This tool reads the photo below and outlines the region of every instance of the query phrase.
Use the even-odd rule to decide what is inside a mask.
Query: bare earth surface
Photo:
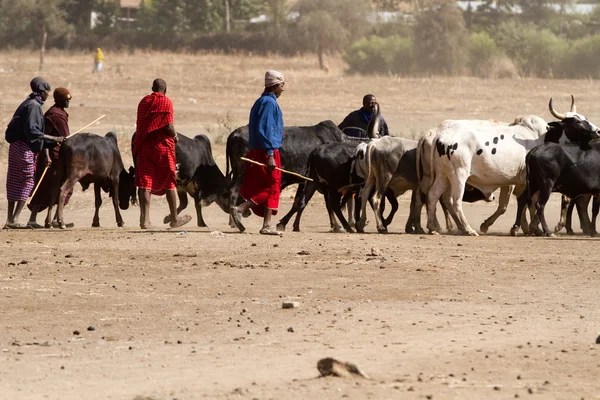
[[[167,210],[165,198],[153,198],[152,218],[157,230],[149,232],[138,230],[139,208],[122,212],[127,228],[117,229],[107,196],[101,212],[102,228],[92,229],[93,193],[77,190],[65,211],[66,220],[75,224],[74,230],[0,230],[0,399],[98,399],[153,400],[180,399],[492,399],[523,398],[600,399],[600,345],[594,344],[600,331],[598,240],[578,235],[553,238],[507,237],[516,209],[514,202],[485,237],[407,235],[402,233],[408,210],[408,195],[400,199],[400,210],[387,235],[376,235],[371,211],[366,234],[330,234],[322,197],[317,195],[304,214],[300,233],[286,231],[282,238],[259,236],[260,218],[246,219],[247,233],[241,234],[227,226],[227,216],[215,205],[204,209],[209,229],[196,228],[195,219],[183,230],[168,230],[160,223]],[[580,112],[599,115],[597,83],[582,81],[485,81],[466,79],[419,81],[433,91],[420,93],[418,80],[395,81],[423,98],[419,105],[385,84],[394,78],[318,77],[319,83],[343,87],[339,93],[315,91],[296,95],[291,87],[287,93],[286,123],[297,124],[331,118],[337,121],[353,108],[370,85],[377,87],[376,95],[388,102],[387,121],[413,121],[415,132],[457,115],[440,107],[445,103],[466,109],[463,117],[504,119],[528,112],[526,102],[535,102],[535,113],[550,119],[544,108],[550,95],[558,95],[563,109],[570,90],[581,94]],[[94,83],[99,92],[85,91],[89,104],[101,104],[103,95],[124,99],[125,106],[76,106],[71,109],[73,130],[105,112],[118,127],[133,119],[136,105],[155,74],[170,72],[168,65],[149,72],[146,77],[117,80],[116,66],[101,78],[112,86]],[[14,91],[2,95],[2,121],[7,120],[25,92],[30,73],[16,72],[0,74],[3,89],[14,84]],[[371,378],[318,378],[317,362],[326,356],[355,363]],[[217,96],[220,81],[209,75],[215,84],[204,83],[219,102],[246,110],[254,97],[257,80],[239,84],[245,100]],[[496,202],[465,205],[468,219],[475,228],[496,209]],[[0,217],[5,218],[6,146],[0,149]],[[303,78],[297,89],[316,84],[298,59],[297,68],[289,73]],[[558,219],[558,197],[552,197],[547,214],[553,226]],[[213,135],[215,158],[224,167],[224,145]],[[127,165],[131,160],[126,145],[129,131],[123,127],[120,145]],[[195,114],[182,112],[178,121],[184,127],[196,125]],[[281,212],[288,212],[293,190],[283,192]],[[183,92],[175,88],[175,103],[185,110]],[[325,115],[337,97],[342,104],[332,117]],[[66,74],[77,66],[87,72],[87,58],[82,56]],[[243,65],[240,60],[223,57],[220,65]],[[426,120],[418,122],[407,109],[418,109]],[[113,122],[106,121],[92,132],[105,133]],[[282,309],[282,301],[297,301],[299,308]],[[329,97],[326,103],[311,102],[311,94]],[[213,104],[192,104],[199,109],[221,108]],[[262,69],[263,60],[254,60],[253,73]],[[36,55],[16,55],[30,64]],[[77,77],[79,86],[89,85],[82,74]],[[510,87],[531,98],[510,95]],[[388,98],[395,96],[403,101],[396,106]],[[457,91],[443,91],[445,81]],[[58,55],[48,60],[57,62],[68,58]],[[205,115],[207,126],[219,123]],[[492,111],[494,102],[504,109],[496,113]],[[8,55],[0,63],[6,69]]]

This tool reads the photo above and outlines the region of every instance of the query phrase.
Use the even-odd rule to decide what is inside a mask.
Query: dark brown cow
[[[121,228],[124,224],[119,209],[128,210],[130,198],[135,202],[135,188],[133,184],[133,178],[132,167],[129,172],[125,170],[118,147],[116,135],[110,131],[105,137],[89,133],[81,133],[74,136],[65,141],[61,148],[62,172],[65,179],[60,190],[60,197],[58,203],[58,223],[61,230],[66,228],[63,216],[64,205],[67,198],[78,181],[85,191],[93,182],[95,197],[95,212],[92,227],[100,227],[98,212],[102,202],[100,191],[101,189],[109,193],[112,198],[117,224]]]

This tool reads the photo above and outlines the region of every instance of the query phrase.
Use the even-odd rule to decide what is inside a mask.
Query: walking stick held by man
[[[37,184],[28,200],[28,205],[30,204],[38,189],[48,170],[50,165],[48,164],[47,164],[44,169],[40,178]],[[81,132],[102,119],[107,115],[103,115],[98,118],[75,132],[66,137],[65,140]]]
[[[313,179],[309,178],[297,173],[290,171],[277,167],[274,168],[274,169],[290,175],[292,175],[308,181],[313,181]],[[240,157],[241,160],[250,163],[261,166],[266,168],[269,167],[265,164],[245,157]]]

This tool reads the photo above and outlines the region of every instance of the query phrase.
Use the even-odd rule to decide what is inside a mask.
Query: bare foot
[[[181,217],[180,217],[174,222],[172,222],[169,224],[171,228],[175,228],[180,227],[188,223],[192,220],[192,217],[189,215],[185,215]]]

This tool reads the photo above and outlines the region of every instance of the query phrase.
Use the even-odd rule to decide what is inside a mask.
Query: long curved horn
[[[573,95],[571,95],[572,102],[571,105],[570,112],[575,113],[576,113],[576,109],[575,100]]]
[[[560,114],[554,110],[553,105],[553,99],[552,96],[549,102],[549,110],[552,115],[556,118],[560,120],[564,120],[566,117],[566,115],[562,114]]]

